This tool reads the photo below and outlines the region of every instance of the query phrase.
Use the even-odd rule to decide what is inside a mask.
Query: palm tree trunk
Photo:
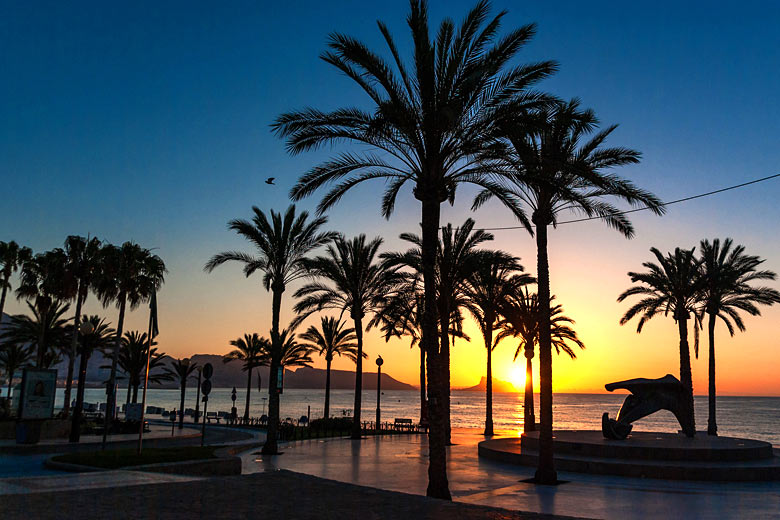
[[[686,436],[691,437],[695,436],[695,424],[691,367],[689,346],[688,342],[687,317],[682,317],[678,319],[678,327],[680,339],[679,343],[680,355],[680,379],[686,390],[686,403],[688,412],[690,419],[690,425],[685,424],[681,425]]]
[[[426,353],[428,366],[429,453],[428,484],[426,494],[431,497],[451,500],[446,469],[446,416],[444,412],[445,403],[443,374],[438,350],[437,315],[437,292],[435,276],[436,252],[438,245],[438,232],[440,220],[440,202],[427,194],[422,199],[422,233],[421,254],[424,288],[424,311],[422,319],[421,344]]]
[[[140,384],[141,384],[140,381],[135,381],[133,385],[133,389],[132,402],[134,404],[138,402],[138,396]]]
[[[2,316],[6,299],[7,293],[10,277],[10,272],[5,270],[3,278],[3,284],[2,289],[0,293],[0,321],[2,320]]]
[[[128,380],[127,394],[126,397],[126,405],[130,404],[131,400],[132,391],[133,383]]]
[[[267,435],[266,441],[261,451],[265,455],[278,454],[277,440],[279,421],[279,398],[277,380],[277,373],[281,359],[279,359],[281,350],[279,325],[282,296],[284,289],[275,283],[272,287],[272,327],[271,331],[272,353],[270,365],[269,399]]]
[[[442,373],[442,393],[443,399],[442,412],[444,416],[445,436],[446,445],[451,445],[451,413],[450,390],[450,341],[448,332],[449,328],[449,319],[443,319],[441,326],[443,331],[440,338],[441,344],[440,357],[440,361]],[[446,315],[449,316],[449,308]]]
[[[553,420],[552,361],[550,321],[550,292],[549,267],[547,249],[547,225],[542,221],[541,225],[536,222],[537,260],[539,307],[540,312],[539,321],[540,394],[540,425],[538,466],[535,477],[536,482],[542,484],[553,484],[557,482],[557,475],[554,463],[553,430]]]
[[[487,352],[487,362],[486,397],[486,419],[484,433],[485,436],[490,436],[494,435],[492,414],[492,343],[492,330],[485,332],[484,337],[485,345]]]
[[[69,415],[74,367],[75,367],[75,359],[77,355],[77,350],[79,334],[79,323],[81,315],[82,303],[82,289],[79,285],[76,298],[76,307],[74,319],[74,327],[72,336],[72,340],[68,364],[66,383],[64,394],[64,404],[63,411],[65,418]]]
[[[524,432],[528,432],[535,431],[536,427],[535,422],[534,405],[533,386],[532,355],[530,357],[526,354],[527,361],[526,366],[525,388],[524,395]]]
[[[73,411],[70,435],[69,436],[69,442],[79,442],[80,438],[80,425],[83,407],[87,369],[89,356],[82,352],[80,358],[76,398],[76,403]]]
[[[332,360],[327,358],[326,363],[326,376],[325,395],[324,414],[324,418],[327,419],[330,417],[330,397],[331,375],[331,366]]]
[[[181,389],[180,404],[178,429],[181,430],[183,429],[184,415],[185,399],[187,379],[186,371],[185,369],[185,374],[183,374],[181,382]]]
[[[104,422],[104,428],[102,440],[102,449],[105,449],[108,431],[113,415],[113,411],[115,407],[115,394],[114,389],[116,385],[116,376],[119,352],[121,345],[121,341],[123,329],[126,304],[126,299],[124,293],[119,296],[120,303],[118,320],[114,348],[112,355],[111,370],[107,395],[106,411]]]
[[[361,422],[362,388],[362,367],[363,345],[362,312],[358,310],[353,312],[353,316],[357,347],[357,355],[355,377],[355,388],[352,431],[351,438],[360,440],[362,431]]]
[[[425,366],[425,351],[420,344],[420,397],[421,401],[420,408],[420,422],[423,423],[427,422],[428,418],[427,408],[426,389]]]
[[[251,395],[252,373],[253,368],[251,365],[248,369],[247,391],[246,400],[244,415],[244,420],[245,424],[249,424],[248,423],[250,412],[250,399]]]
[[[10,401],[12,389],[13,376],[13,372],[17,369],[14,366],[13,368],[9,368],[10,373],[9,371],[8,377],[9,375],[7,394],[6,396]]]
[[[717,436],[716,410],[716,393],[715,370],[715,342],[714,338],[716,319],[716,315],[710,313],[708,327],[709,350],[708,371],[709,378],[708,399],[709,410],[708,421],[708,435]]]

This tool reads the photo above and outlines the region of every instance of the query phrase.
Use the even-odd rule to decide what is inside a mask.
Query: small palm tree
[[[138,403],[138,390],[145,377],[147,366],[147,355],[149,363],[149,383],[157,383],[167,380],[164,374],[154,371],[164,366],[166,354],[153,347],[158,344],[153,339],[151,352],[149,354],[149,339],[147,333],[135,330],[125,332],[120,350],[118,361],[118,366],[128,378],[127,398],[125,403]]]
[[[108,245],[102,249],[100,274],[95,284],[97,294],[104,306],[115,304],[119,311],[113,351],[111,355],[111,370],[109,384],[112,391],[108,394],[103,441],[104,446],[116,401],[115,391],[117,369],[122,343],[125,314],[128,307],[132,310],[150,299],[154,292],[158,290],[163,283],[166,270],[164,262],[150,251],[132,242],[126,242],[120,246]]]
[[[519,289],[513,294],[509,295],[505,301],[499,306],[500,320],[498,326],[501,330],[494,341],[496,346],[504,339],[511,336],[520,339],[514,355],[515,362],[522,350],[526,361],[526,372],[524,396],[524,432],[536,431],[534,411],[533,380],[532,360],[534,356],[534,347],[539,343],[540,313],[537,294],[529,294],[527,289]],[[573,319],[565,316],[561,305],[551,305],[550,327],[552,345],[555,349],[557,354],[564,352],[572,359],[576,359],[576,354],[569,342],[582,349],[586,348],[571,326],[575,323]]]
[[[335,317],[322,317],[320,329],[312,325],[303,333],[299,335],[300,339],[305,341],[313,352],[318,352],[320,356],[324,356],[326,361],[326,378],[325,391],[324,418],[330,418],[330,382],[331,364],[335,356],[343,356],[356,363],[359,352],[354,328],[345,328],[345,323]],[[362,353],[363,357],[367,358],[368,354]]]
[[[547,100],[529,88],[555,71],[557,65],[548,61],[525,65],[511,64],[520,50],[535,34],[535,26],[531,24],[515,29],[499,39],[498,35],[504,11],[492,18],[488,1],[480,0],[457,26],[450,17],[442,20],[435,37],[431,37],[427,1],[411,0],[407,19],[412,41],[411,61],[405,63],[386,24],[377,22],[391,57],[389,62],[355,38],[334,32],[322,59],[355,82],[369,98],[370,108],[349,107],[327,112],[311,108],[278,116],[273,129],[287,140],[287,149],[294,154],[331,144],[349,143],[367,146],[366,153],[347,152],[322,163],[303,176],[290,194],[297,201],[321,187],[335,183],[319,204],[320,213],[327,210],[355,185],[371,179],[381,179],[387,182],[381,205],[384,216],[392,214],[399,191],[405,184],[412,184],[414,196],[421,204],[423,272],[426,310],[423,314],[423,340],[429,363],[429,392],[432,404],[429,434],[429,496],[450,500],[446,468],[446,416],[438,411],[449,391],[442,381],[443,370],[438,351],[435,270],[441,203],[454,200],[458,184],[485,182],[485,170],[473,159],[487,142],[492,127],[502,114],[523,112]]]
[[[537,248],[537,270],[541,325],[539,350],[540,360],[540,408],[539,463],[535,478],[538,483],[551,484],[557,481],[553,455],[552,348],[550,325],[550,278],[548,256],[548,226],[556,226],[562,213],[573,211],[592,217],[598,217],[630,239],[635,232],[627,217],[608,201],[609,196],[633,205],[645,206],[658,215],[664,212],[661,202],[652,194],[636,187],[631,182],[604,170],[639,162],[640,152],[624,148],[603,148],[603,143],[617,126],[612,126],[593,134],[599,123],[593,111],[580,109],[578,100],[539,109],[527,118],[509,117],[498,122],[497,144],[485,153],[485,166],[493,168],[498,179],[478,194],[473,203],[475,209],[494,196],[508,207],[531,235],[535,235]]]
[[[164,368],[165,372],[169,379],[178,382],[180,389],[180,399],[179,420],[178,429],[183,429],[184,412],[187,381],[198,368],[197,363],[193,362],[188,358],[176,359],[171,361],[169,366]]]
[[[68,236],[65,242],[64,250],[65,254],[65,274],[66,282],[70,289],[70,299],[75,299],[75,310],[70,338],[71,342],[70,349],[67,350],[68,360],[63,412],[65,416],[69,414],[73,376],[78,347],[79,325],[82,307],[95,283],[101,265],[102,243],[96,238],[86,238],[79,236]]]
[[[715,360],[715,325],[718,318],[725,324],[732,337],[736,329],[744,332],[745,326],[738,312],[742,311],[754,316],[761,315],[757,305],[770,305],[780,302],[780,292],[772,288],[751,286],[751,282],[762,280],[776,280],[776,274],[771,271],[760,271],[756,269],[765,261],[756,256],[745,254],[745,248],[741,244],[734,247],[732,239],[726,238],[722,245],[717,238],[710,242],[706,240],[701,241],[699,258],[702,281],[701,305],[699,309],[699,321],[703,320],[704,314],[708,315],[708,335],[709,357],[708,372],[709,376],[708,395],[708,435],[717,435],[716,407]],[[698,358],[698,347],[695,351]]]
[[[4,344],[0,352],[0,364],[8,379],[8,386],[6,395],[10,400],[14,374],[17,370],[28,365],[31,360],[32,356],[30,349],[23,344],[9,342]]]
[[[80,442],[80,428],[89,359],[95,351],[104,352],[108,350],[113,340],[114,329],[102,318],[96,315],[88,316],[83,314],[79,326],[78,355],[80,356],[76,397],[69,440],[71,442]]]
[[[11,287],[10,282],[11,275],[32,258],[32,250],[26,247],[20,246],[15,241],[5,242],[0,241],[0,320],[3,314],[7,292]]]
[[[311,356],[312,350],[310,345],[298,342],[295,332],[295,328],[300,321],[295,320],[289,327],[282,330],[279,335],[279,340],[276,344],[262,337],[261,342],[269,348],[262,356],[269,366],[278,367],[277,371],[269,373],[272,384],[269,384],[269,398],[276,394],[277,402],[279,390],[277,377],[283,376],[285,368],[310,366],[312,362]],[[273,420],[277,421],[273,430],[278,432],[279,418],[278,406],[275,419],[271,416],[269,406],[269,420],[267,437],[270,433]]]
[[[486,410],[484,436],[494,436],[492,412],[492,352],[499,343],[493,341],[493,334],[498,325],[500,317],[499,312],[500,306],[521,286],[535,281],[530,275],[518,273],[524,269],[518,259],[501,251],[483,251],[475,269],[468,278],[465,285],[465,306],[476,321],[482,335],[487,354],[486,377]]]
[[[362,368],[363,350],[363,318],[379,309],[385,300],[388,293],[392,291],[400,280],[397,272],[378,261],[378,250],[382,243],[382,238],[376,238],[367,243],[365,235],[362,234],[348,241],[339,235],[327,248],[326,255],[304,260],[303,263],[310,277],[322,280],[308,283],[295,293],[296,298],[301,298],[295,307],[295,311],[303,316],[325,309],[332,309],[349,314],[353,321],[357,347],[352,439],[361,439]]]
[[[238,360],[243,362],[242,370],[247,372],[247,385],[245,409],[243,419],[248,423],[250,411],[250,399],[252,380],[252,372],[254,368],[261,366],[268,362],[262,356],[269,351],[268,339],[261,338],[259,334],[254,333],[252,334],[244,334],[244,337],[229,341],[236,348],[223,356],[223,362],[227,363]]]
[[[47,368],[55,364],[59,359],[58,347],[62,345],[67,333],[67,319],[65,315],[69,309],[69,305],[56,301],[50,304],[43,304],[40,300],[37,305],[27,302],[31,315],[13,315],[2,335],[3,343],[27,345],[35,354],[35,366],[39,368]],[[38,305],[44,305],[43,309],[39,309]]]
[[[328,220],[323,216],[310,220],[308,212],[302,212],[296,217],[295,205],[290,205],[284,215],[270,210],[270,219],[257,207],[252,207],[254,215],[251,221],[236,219],[229,222],[228,227],[249,241],[258,250],[256,255],[235,251],[229,251],[216,254],[207,263],[204,268],[208,273],[226,262],[238,262],[244,265],[244,274],[248,277],[257,272],[264,274],[262,282],[265,289],[272,291],[272,322],[271,333],[272,351],[278,351],[282,349],[279,324],[281,308],[282,296],[288,284],[305,276],[306,272],[302,264],[302,259],[311,252],[331,240],[336,234],[319,232]],[[262,449],[263,454],[278,454],[277,441],[277,430],[279,422],[279,395],[276,388],[277,380],[274,376],[280,368],[272,359],[270,363],[269,402],[269,426],[265,444]]]
[[[637,328],[637,333],[641,332],[644,325],[648,320],[662,313],[666,316],[671,314],[678,326],[680,359],[680,380],[686,389],[688,412],[691,418],[691,427],[684,427],[685,436],[691,437],[695,435],[692,381],[688,332],[688,321],[695,313],[703,283],[699,272],[700,262],[694,255],[694,250],[676,248],[674,252],[665,256],[656,248],[650,249],[659,263],[647,262],[642,263],[648,271],[641,273],[629,272],[632,283],[640,283],[623,292],[618,298],[618,303],[633,295],[639,295],[643,298],[631,307],[620,320],[621,325],[625,324],[635,317],[640,316]]]

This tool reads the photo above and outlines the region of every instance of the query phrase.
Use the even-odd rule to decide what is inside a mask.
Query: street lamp
[[[380,354],[376,360],[377,368],[378,366],[377,377],[377,397],[376,420],[376,428],[378,432],[380,429],[381,413],[380,409],[381,389],[381,368],[383,360]]]

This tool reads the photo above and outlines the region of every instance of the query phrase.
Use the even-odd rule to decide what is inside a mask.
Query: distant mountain
[[[511,383],[493,378],[493,392],[500,393],[516,393],[518,390]],[[483,376],[478,384],[474,386],[460,389],[458,390],[469,391],[479,391],[484,392],[486,389],[487,378]]]

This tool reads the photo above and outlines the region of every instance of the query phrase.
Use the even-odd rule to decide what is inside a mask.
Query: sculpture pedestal
[[[600,431],[555,431],[554,438],[556,469],[562,471],[677,480],[736,481],[757,481],[780,480],[780,457],[775,455],[771,444],[755,440],[724,437],[713,437],[700,433],[691,439],[681,434],[645,432],[633,432],[624,440],[605,439]],[[512,464],[536,466],[538,456],[538,432],[530,432],[519,438],[508,438],[487,440],[479,443],[479,456],[486,458]]]

